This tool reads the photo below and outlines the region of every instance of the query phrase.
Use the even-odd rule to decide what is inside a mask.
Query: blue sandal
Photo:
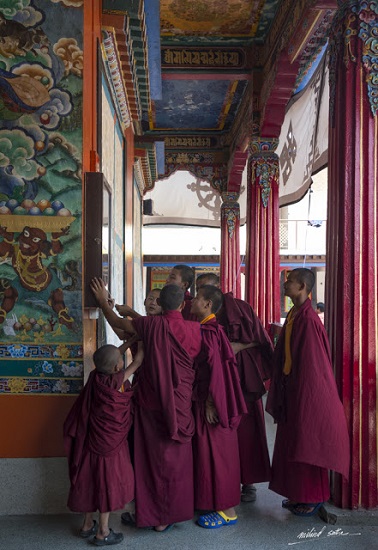
[[[233,525],[237,523],[237,516],[233,517],[228,517],[225,513],[221,511],[216,511],[218,512],[213,512],[200,516],[198,520],[197,519],[197,524],[202,527],[208,529],[215,529],[224,526]]]

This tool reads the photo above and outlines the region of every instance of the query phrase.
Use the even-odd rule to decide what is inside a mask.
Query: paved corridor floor
[[[135,528],[121,525],[119,513],[112,513],[110,523],[116,531],[123,531],[125,540],[114,548],[178,550],[198,550],[243,549],[269,550],[297,548],[307,550],[370,550],[378,549],[378,511],[342,511],[327,505],[328,510],[338,514],[338,523],[333,526],[324,523],[318,518],[303,518],[294,516],[281,507],[281,497],[269,491],[266,484],[259,484],[256,503],[242,503],[238,508],[239,521],[237,525],[209,531],[199,527],[192,521],[175,525],[173,529],[166,533],[157,533],[151,530]],[[77,532],[81,525],[81,516],[74,514],[35,516],[31,515],[17,516],[0,516],[0,550],[83,550],[94,547],[78,537]]]

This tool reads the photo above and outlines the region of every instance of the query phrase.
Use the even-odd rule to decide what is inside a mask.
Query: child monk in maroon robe
[[[102,280],[94,279],[90,285],[107,319],[111,326],[120,328],[131,334],[137,333],[145,346],[145,358],[138,377],[138,383],[135,393],[134,445],[136,494],[136,523],[138,527],[153,526],[158,533],[164,531],[174,523],[191,519],[194,511],[192,439],[194,432],[194,420],[191,408],[192,388],[194,380],[193,361],[200,351],[201,345],[200,326],[198,322],[185,321],[181,314],[184,303],[184,291],[176,285],[167,285],[161,290],[160,301],[163,311],[163,316],[143,317],[132,320],[118,318],[107,302],[105,287]]]
[[[217,314],[218,321],[224,328],[236,356],[241,385],[248,410],[247,414],[242,416],[238,429],[238,437],[242,491],[241,498],[242,502],[253,502],[256,498],[256,489],[253,483],[270,481],[270,463],[265,426],[264,412],[261,398],[266,392],[264,383],[271,377],[273,348],[270,338],[250,305],[244,301],[233,297],[232,293],[225,293],[223,297],[223,306]],[[197,289],[206,284],[211,284],[219,287],[219,277],[213,273],[205,273],[197,277],[196,284]]]
[[[169,275],[167,279],[166,284],[174,284],[178,286],[183,289],[185,293],[184,298],[184,306],[182,310],[182,315],[185,320],[196,321],[196,316],[191,313],[191,309],[192,297],[190,294],[189,290],[193,283],[194,279],[194,272],[191,267],[186,265],[181,264],[173,267],[170,271]]]
[[[124,345],[119,348],[111,345],[105,345],[98,349],[93,356],[95,367],[81,393],[68,415],[64,425],[64,442],[69,464],[69,471],[71,486],[67,505],[72,511],[85,513],[83,526],[80,532],[80,537],[87,538],[96,535],[91,541],[94,545],[100,546],[117,544],[123,540],[123,533],[114,533],[108,526],[110,512],[124,507],[134,497],[134,476],[130,458],[127,437],[131,422],[131,404],[132,394],[127,378],[135,372],[142,362],[143,354],[141,346],[130,366],[123,371],[123,359]],[[93,512],[99,511],[99,526],[93,519]],[[120,391],[124,384],[129,388],[125,391]]]
[[[266,410],[272,415],[277,425],[277,431],[273,459],[270,489],[287,498],[282,505],[296,515],[311,516],[318,512],[322,505],[330,496],[328,470],[334,470],[347,478],[349,471],[349,440],[345,415],[338,393],[332,367],[328,339],[323,324],[314,310],[308,297],[315,282],[313,271],[303,268],[291,270],[284,285],[285,295],[292,299],[294,306],[289,313],[275,349],[275,358],[274,372],[268,397]]]
[[[214,286],[205,285],[198,290],[197,296],[193,300],[191,310],[200,322],[203,343],[201,352],[195,361],[196,377],[193,394],[193,407],[196,426],[196,431],[193,440],[195,508],[202,510],[214,510],[214,512],[201,516],[197,521],[201,527],[212,529],[237,523],[235,507],[240,502],[240,472],[237,428],[242,414],[247,412],[240,384],[235,356],[222,327],[218,325],[214,314],[221,308],[223,296],[220,290]]]

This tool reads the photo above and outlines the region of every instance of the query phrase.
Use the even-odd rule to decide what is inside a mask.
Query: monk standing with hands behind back
[[[277,430],[272,467],[272,477],[269,488],[279,494],[288,498],[283,501],[282,506],[297,516],[312,516],[317,513],[330,496],[328,469],[341,473],[347,479],[349,472],[349,439],[344,409],[339,397],[333,373],[328,339],[323,324],[314,310],[308,297],[316,279],[311,269],[299,268],[290,272],[284,285],[285,295],[291,298],[294,304],[288,315],[276,346],[274,357],[274,371],[266,408],[277,424]]]

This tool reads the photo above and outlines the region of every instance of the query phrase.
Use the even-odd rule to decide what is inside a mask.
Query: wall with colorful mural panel
[[[0,394],[77,394],[82,386],[82,143],[83,0],[0,0]]]

